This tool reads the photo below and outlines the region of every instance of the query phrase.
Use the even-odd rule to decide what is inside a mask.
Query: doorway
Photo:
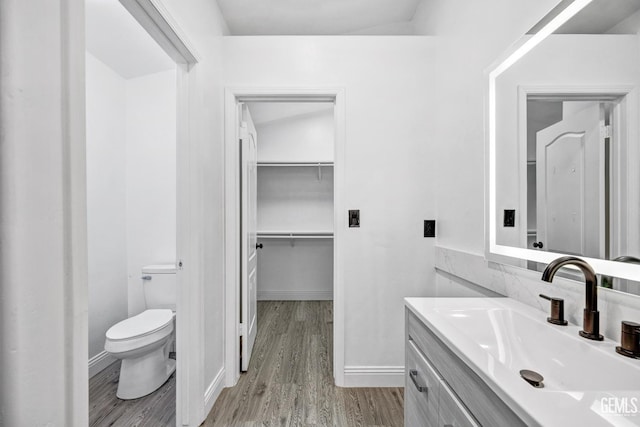
[[[107,405],[105,414],[90,414],[91,425],[130,425],[131,420],[142,416],[156,424],[183,424],[194,406],[202,406],[202,394],[198,392],[199,402],[192,399],[193,389],[180,384],[198,385],[190,376],[200,376],[199,366],[185,368],[200,350],[201,342],[191,343],[189,335],[194,318],[203,314],[197,307],[190,307],[195,287],[189,287],[180,259],[189,248],[185,194],[182,183],[188,181],[187,148],[187,95],[188,67],[197,62],[187,46],[168,23],[171,17],[146,0],[86,0],[87,42],[87,166],[89,261],[89,371],[93,381],[92,392],[104,392],[116,403]],[[180,322],[171,323],[180,339],[175,341],[176,333],[167,343],[166,352],[169,359],[177,359],[177,371],[158,390],[140,399],[122,400],[114,397],[108,383],[117,383],[119,373],[113,355],[104,351],[105,333],[111,326],[144,311],[150,305],[167,304],[148,300],[143,286],[150,276],[143,275],[143,266],[173,265],[170,275],[175,276],[171,299]],[[94,383],[99,376],[107,382],[104,389]],[[100,398],[101,405],[91,404],[91,412],[108,401]],[[148,274],[164,273],[156,268]]]
[[[239,130],[241,138],[241,244],[242,248],[241,271],[241,371],[248,369],[257,330],[257,306],[265,301],[333,301],[333,294],[334,142],[335,132],[333,102],[250,102],[241,104],[241,125]]]
[[[344,93],[339,89],[310,91],[304,90],[227,90],[225,103],[226,199],[226,298],[226,331],[225,368],[227,376],[227,386],[236,385],[241,371],[247,369],[251,354],[252,332],[259,292],[262,299],[274,299],[273,295],[283,296],[282,292],[269,295],[268,291],[260,292],[260,281],[251,282],[244,266],[249,264],[254,251],[257,255],[258,271],[254,277],[270,273],[267,268],[261,269],[260,253],[271,246],[273,256],[285,244],[294,247],[314,240],[328,242],[331,250],[329,290],[329,298],[333,293],[333,338],[334,380],[339,385],[343,382],[344,340],[343,322],[344,316],[339,257],[341,231],[347,221],[340,214],[343,206],[340,193],[344,153]],[[282,158],[270,157],[265,152],[262,163],[258,155],[255,160],[256,176],[274,175],[274,180],[261,179],[263,186],[256,185],[255,199],[256,217],[253,222],[247,218],[247,211],[243,208],[243,189],[251,186],[243,180],[242,170],[249,168],[248,163],[242,161],[243,154],[238,145],[243,139],[242,121],[250,129],[245,119],[251,115],[251,105],[256,112],[268,103],[308,104],[313,103],[332,106],[333,142],[331,149],[334,153],[333,162],[324,159]],[[285,208],[280,214],[276,213],[277,208],[269,204],[267,188],[279,182],[301,182],[282,178],[290,174],[311,175],[320,183],[324,172],[325,184],[331,181],[330,209],[327,223],[332,229],[325,228],[321,230],[319,224],[303,224],[292,222],[270,222],[270,218],[282,219],[295,210]],[[260,131],[257,135],[257,146],[260,147]],[[251,203],[245,200],[244,204],[251,207]],[[271,280],[265,275],[265,283]],[[249,138],[250,131],[244,137]]]

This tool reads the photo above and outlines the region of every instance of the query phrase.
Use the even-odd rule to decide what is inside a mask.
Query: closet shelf
[[[257,238],[270,239],[329,239],[333,238],[333,231],[257,231]]]

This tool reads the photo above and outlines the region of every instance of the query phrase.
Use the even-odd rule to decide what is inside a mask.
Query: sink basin
[[[600,342],[587,340],[578,335],[580,327],[576,325],[560,326],[545,322],[548,314],[509,298],[406,298],[406,305],[502,398],[530,423],[541,425],[622,425],[640,425],[640,360],[630,359],[615,353],[616,343],[610,340]],[[532,370],[544,376],[544,388],[535,388],[521,378],[520,373],[522,369]]]

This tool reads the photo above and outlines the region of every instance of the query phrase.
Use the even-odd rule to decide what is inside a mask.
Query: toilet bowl
[[[142,270],[142,282],[146,308],[142,313],[121,321],[113,326],[106,332],[105,351],[114,357],[122,360],[119,383],[116,395],[121,399],[135,399],[152,393],[165,383],[175,370],[176,366],[175,360],[169,358],[169,351],[175,337],[175,303],[176,299],[175,278],[175,264],[145,266]]]
[[[111,327],[106,334],[105,351],[122,361],[117,397],[121,399],[135,399],[149,394],[158,389],[172,374],[175,370],[175,360],[169,358],[169,348],[174,338],[174,312],[169,309],[149,309],[137,315],[122,321]]]

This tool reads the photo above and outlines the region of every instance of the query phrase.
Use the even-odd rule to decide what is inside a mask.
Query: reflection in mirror
[[[495,93],[495,238],[498,245],[636,264],[640,258],[640,149],[638,129],[638,88],[640,81],[640,0],[594,0],[496,78]],[[640,283],[604,275],[600,281],[603,286],[640,295]],[[526,41],[571,2],[565,1],[525,36]],[[545,264],[530,259],[515,264],[541,272]],[[515,208],[516,224],[509,224],[503,214]],[[570,270],[565,276],[573,277]]]

